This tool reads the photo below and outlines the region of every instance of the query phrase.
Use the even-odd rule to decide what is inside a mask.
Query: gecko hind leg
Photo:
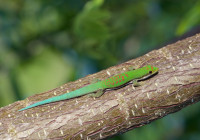
[[[89,94],[89,97],[93,97],[98,98],[99,97],[104,93],[102,89],[101,89],[96,92]]]
[[[91,83],[93,84],[101,81],[101,80],[94,78],[96,79],[93,79]]]

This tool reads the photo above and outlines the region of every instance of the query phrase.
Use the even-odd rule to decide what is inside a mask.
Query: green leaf
[[[196,25],[200,23],[200,1],[198,1],[188,12],[185,16],[181,21],[176,31],[177,36],[178,35],[182,35],[183,34]]]

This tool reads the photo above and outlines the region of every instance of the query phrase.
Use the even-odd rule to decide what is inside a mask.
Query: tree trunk
[[[147,124],[155,120],[163,117],[169,114],[180,110],[188,105],[192,104],[200,100],[200,34],[197,35],[153,51],[141,57],[104,70],[73,82],[68,83],[50,91],[32,96],[24,100],[16,102],[0,109],[0,139],[82,139],[88,140],[99,139],[103,139]],[[96,98],[85,96],[63,101],[47,104],[23,111],[19,112],[18,110],[30,104],[77,89],[89,84],[94,79],[98,79],[102,80],[107,78],[112,75],[118,74],[127,71],[130,66],[138,68],[148,64],[159,68],[159,73],[153,77],[140,82],[141,86],[135,88],[130,84],[122,88],[116,90],[106,91],[103,96]]]

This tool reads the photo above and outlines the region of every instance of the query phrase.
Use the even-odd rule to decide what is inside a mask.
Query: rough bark
[[[188,105],[192,104],[200,100],[200,34],[197,35],[164,47],[158,50],[154,50],[143,56],[116,66],[111,67],[107,69],[78,80],[77,81],[68,83],[50,91],[32,96],[24,100],[16,102],[0,109],[0,139],[87,139],[103,139],[111,136],[120,133],[145,125],[155,120],[163,117],[169,114],[180,110]],[[130,66],[139,67],[146,65],[146,64],[150,64],[159,68],[159,73],[155,76],[147,80],[141,82],[142,86],[133,88],[131,84],[117,90],[107,91],[104,95],[99,98],[91,98],[87,96],[83,96],[78,98],[52,103],[21,112],[17,111],[20,109],[35,102],[42,100],[71,91],[89,84],[92,80],[97,78],[102,80],[110,76],[127,71]]]

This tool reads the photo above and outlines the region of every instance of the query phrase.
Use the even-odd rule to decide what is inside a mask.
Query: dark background
[[[109,67],[140,56],[154,49],[157,49],[165,45],[185,37],[200,32],[199,26],[200,20],[200,1],[190,0],[172,1],[174,0],[72,0],[1,0],[0,3],[0,106],[5,106],[15,101],[23,99],[31,95],[49,90],[57,87],[63,84],[96,72]],[[145,126],[111,138],[111,140],[200,140],[200,104],[198,103],[178,112]]]

